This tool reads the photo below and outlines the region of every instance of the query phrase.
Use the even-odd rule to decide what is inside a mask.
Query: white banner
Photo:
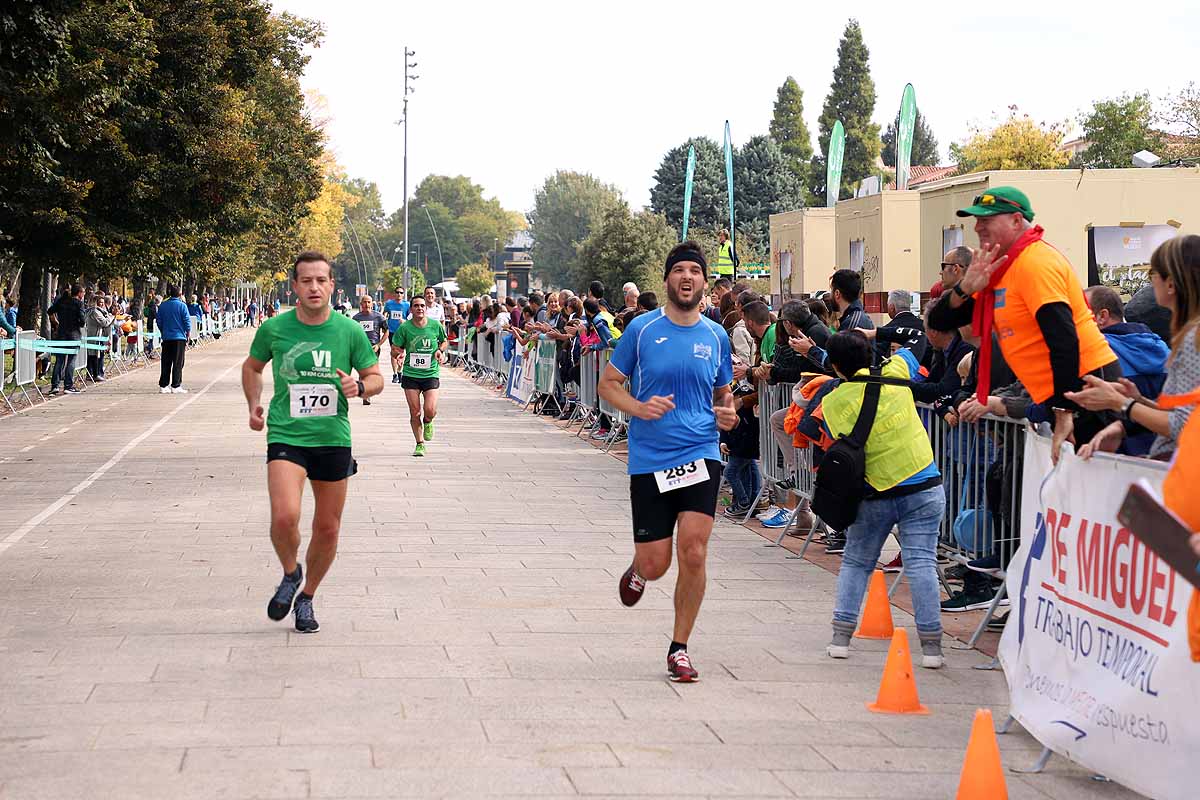
[[[1049,439],[1029,434],[1025,451],[1020,549],[1006,569],[1013,614],[1005,628],[999,651],[1010,689],[1012,715],[1044,745],[1075,762],[1157,800],[1180,800],[1197,797],[1192,775],[1200,757],[1200,665],[1191,660],[1187,639],[1188,609],[1193,587],[1116,521],[1129,484],[1141,477],[1160,489],[1166,465],[1146,461],[1101,457],[1086,463],[1065,451],[1057,471],[1051,474]]]

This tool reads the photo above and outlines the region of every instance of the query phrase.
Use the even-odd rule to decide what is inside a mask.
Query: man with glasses
[[[411,304],[405,299],[405,290],[400,286],[395,286],[396,298],[388,299],[384,305],[384,314],[387,319],[389,337],[394,334],[408,316]],[[400,383],[401,370],[393,347],[391,360],[393,371],[392,383]]]
[[[959,246],[946,252],[940,264],[940,277],[943,291],[949,291],[961,281],[966,271],[970,266],[972,258],[972,252],[970,248],[963,246]]]

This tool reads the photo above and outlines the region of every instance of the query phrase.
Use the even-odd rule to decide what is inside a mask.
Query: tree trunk
[[[142,276],[135,276],[132,281],[133,287],[133,294],[130,302],[129,313],[134,321],[142,319],[148,281],[146,277]]]
[[[194,276],[190,275],[185,278],[182,286],[184,301],[186,302],[190,302],[191,296],[196,293],[196,281]]]
[[[39,330],[43,309],[43,288],[44,274],[43,270],[28,264],[21,272],[20,291],[18,302],[18,325],[25,330]]]

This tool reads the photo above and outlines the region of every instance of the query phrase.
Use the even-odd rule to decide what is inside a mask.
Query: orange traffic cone
[[[912,662],[906,630],[901,628],[894,631],[876,702],[866,704],[869,710],[879,713],[910,714],[928,714],[929,710],[919,702],[918,693],[913,674]]]
[[[1008,796],[990,709],[977,709],[962,768],[956,800],[1007,800]]]
[[[876,569],[871,578],[866,604],[858,629],[854,634],[855,638],[874,639],[892,639],[894,629],[884,572]]]

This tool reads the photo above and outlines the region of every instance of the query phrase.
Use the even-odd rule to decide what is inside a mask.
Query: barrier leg
[[[1026,769],[1015,767],[1010,767],[1011,772],[1022,774],[1037,774],[1042,772],[1045,768],[1050,758],[1053,754],[1052,750],[1044,747],[1034,765],[1030,768]]]
[[[900,569],[888,590],[888,598],[891,599],[901,582],[905,574],[905,569],[903,564]]]
[[[983,618],[970,639],[965,645],[957,646],[953,649],[962,649],[966,650],[973,649],[981,636],[986,629],[987,625],[993,617],[997,608],[1006,595],[1006,589],[1007,583],[1004,581],[989,605]]]
[[[800,550],[800,551],[793,556],[788,557],[800,559],[804,558],[807,550],[813,540],[818,527],[819,526],[815,518]]]

